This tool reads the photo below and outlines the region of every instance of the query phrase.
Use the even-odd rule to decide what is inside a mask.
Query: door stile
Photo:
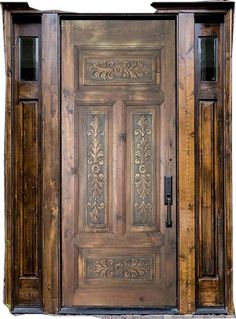
[[[190,13],[180,13],[178,17],[178,121],[179,125],[178,130],[178,178],[179,200],[178,204],[179,210],[179,229],[178,240],[179,244],[178,248],[179,270],[179,310],[181,314],[193,313],[195,310],[195,214],[194,181],[194,174],[195,170],[194,163],[194,14]]]
[[[124,192],[124,144],[125,138],[124,115],[124,104],[121,98],[117,100],[113,106],[113,119],[115,119],[113,122],[113,148],[112,146],[113,154],[113,175],[112,179],[113,183],[112,195],[113,217],[115,221],[113,227],[113,231],[114,235],[121,236],[125,231],[123,227],[124,213],[124,200],[123,196]]]
[[[43,302],[44,312],[49,313],[54,313],[59,310],[60,294],[60,198],[60,112],[59,88],[60,78],[60,63],[59,18],[57,14],[51,13],[46,13],[42,15],[42,124],[43,180],[42,213],[43,241]]]

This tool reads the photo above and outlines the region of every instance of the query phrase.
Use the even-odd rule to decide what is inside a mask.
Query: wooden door
[[[62,284],[62,302],[63,306],[120,307],[151,307],[176,306],[176,163],[175,56],[175,22],[171,20],[115,20],[62,20],[62,137]],[[166,227],[167,209],[164,199],[164,176],[172,176],[172,190],[171,209],[172,227]]]

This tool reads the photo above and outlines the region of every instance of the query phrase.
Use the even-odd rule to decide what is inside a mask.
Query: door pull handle
[[[164,203],[167,207],[167,216],[166,221],[165,223],[168,228],[172,227],[172,218],[171,214],[172,198],[172,176],[165,176],[164,179]]]

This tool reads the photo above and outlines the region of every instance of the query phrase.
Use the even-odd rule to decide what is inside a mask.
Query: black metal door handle
[[[171,199],[170,196],[167,200],[167,216],[166,223],[166,227],[172,227],[172,223],[171,210]]]
[[[167,218],[165,223],[166,225],[166,227],[172,227],[172,218],[171,214],[172,198],[172,176],[165,176],[164,179],[164,203],[167,207]]]

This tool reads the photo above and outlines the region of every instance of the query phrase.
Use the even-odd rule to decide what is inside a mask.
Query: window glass
[[[20,50],[20,80],[23,81],[34,81],[38,80],[38,38],[36,37],[20,37],[20,41],[19,46]]]
[[[215,37],[200,37],[199,40],[199,46],[200,66],[200,80],[203,81],[216,81],[217,75],[217,62],[216,64],[217,58],[217,38]]]

